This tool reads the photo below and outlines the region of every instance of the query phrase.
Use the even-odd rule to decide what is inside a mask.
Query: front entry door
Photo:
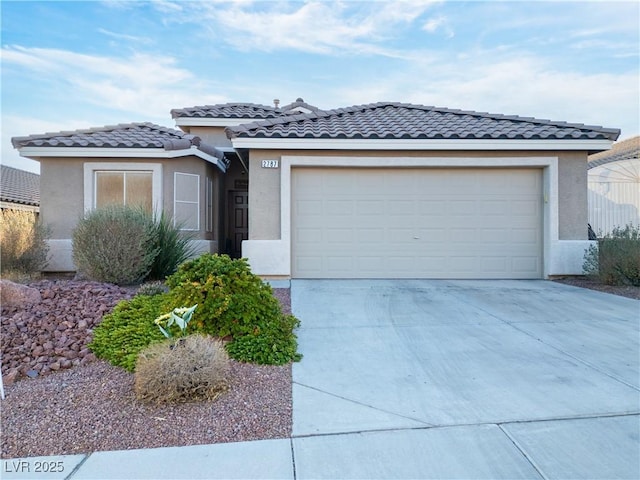
[[[233,258],[240,258],[242,254],[241,248],[243,240],[248,240],[248,191],[229,191],[229,224],[230,248],[229,255]]]

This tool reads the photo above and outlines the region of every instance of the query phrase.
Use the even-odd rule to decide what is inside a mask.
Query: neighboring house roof
[[[275,118],[306,110],[314,112],[319,111],[318,107],[308,104],[300,97],[296,101],[282,107],[271,106],[251,103],[230,103],[190,107],[171,110],[172,118],[201,118],[234,119],[262,119]]]
[[[0,201],[3,203],[9,203],[25,205],[37,207],[40,205],[40,177],[38,174],[26,171],[3,165],[0,165]]]
[[[154,149],[153,155],[163,151],[166,157],[182,156],[190,154],[196,155],[216,164],[224,170],[228,166],[228,162],[222,153],[213,146],[201,141],[200,137],[188,134],[178,130],[149,123],[129,123],[95,128],[25,136],[12,138],[13,147],[20,149],[22,155],[34,157],[41,156],[63,156],[67,155],[82,156],[98,156],[108,151],[110,156],[115,154],[120,155],[140,156],[141,151]],[[218,163],[219,159],[223,165]]]
[[[372,104],[273,118],[262,121],[227,127],[226,131],[229,138],[358,139],[439,139],[450,140],[456,139],[561,140],[616,140],[621,130],[523,117],[494,114],[391,102],[381,102]]]
[[[589,156],[588,167],[590,169],[608,163],[626,160],[636,159],[640,159],[640,135],[623,141],[617,142],[613,145],[611,150],[602,152]]]

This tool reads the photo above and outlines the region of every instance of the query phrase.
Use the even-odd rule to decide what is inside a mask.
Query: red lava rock
[[[18,377],[19,373],[18,369],[13,369],[9,371],[7,375],[4,375],[2,380],[4,385],[9,385],[13,384]]]
[[[66,280],[42,280],[28,285],[38,293],[42,300],[36,303],[19,307],[3,304],[0,317],[2,371],[7,373],[4,378],[9,377],[9,382],[16,381],[31,371],[43,375],[53,370],[66,368],[95,361],[95,355],[86,347],[92,338],[92,330],[113,307],[121,300],[131,298],[134,291],[122,289],[114,285],[88,281]]]
[[[28,286],[15,283],[8,280],[0,280],[0,301],[3,306],[16,306],[21,308],[28,307],[34,304],[41,302],[42,298],[39,290]]]

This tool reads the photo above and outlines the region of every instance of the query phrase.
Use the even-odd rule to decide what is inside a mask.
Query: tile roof
[[[15,203],[33,206],[39,206],[40,202],[40,175],[11,167],[0,165],[0,201],[10,203]]]
[[[174,150],[187,149],[193,146],[200,146],[200,138],[177,130],[149,123],[131,123],[87,129],[25,136],[12,138],[12,143],[15,148],[30,147],[78,147],[101,148],[162,148],[166,150]]]
[[[262,119],[281,117],[279,110],[272,106],[249,103],[227,103],[225,104],[205,105],[171,110],[172,118],[242,118],[253,119],[258,118]]]
[[[226,128],[227,137],[262,138],[322,138],[345,139],[536,139],[615,140],[621,131],[615,129],[522,117],[391,102],[376,103],[269,119]]]
[[[592,155],[588,156],[588,168],[590,169],[607,163],[631,159],[636,159],[640,158],[640,135],[623,141],[617,142],[613,145],[612,149]]]
[[[307,103],[301,98],[297,98],[295,102],[281,107],[272,106],[250,103],[231,103],[197,106],[170,110],[173,118],[218,118],[233,119],[237,118],[242,119],[263,119],[276,118],[293,113],[297,113],[295,109],[302,108],[313,112],[322,110]]]

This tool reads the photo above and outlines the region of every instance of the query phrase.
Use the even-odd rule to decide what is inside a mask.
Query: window
[[[109,204],[143,205],[146,209],[159,211],[163,208],[162,195],[162,165],[158,163],[128,162],[85,162],[84,167],[84,206],[86,211],[91,210]]]
[[[174,177],[174,225],[181,225],[182,230],[198,231],[200,228],[199,204],[200,196],[200,188],[199,175],[175,172]]]
[[[118,205],[141,206],[151,212],[152,206],[152,188],[153,172],[149,171],[95,171],[95,207],[98,208],[108,205]]]

